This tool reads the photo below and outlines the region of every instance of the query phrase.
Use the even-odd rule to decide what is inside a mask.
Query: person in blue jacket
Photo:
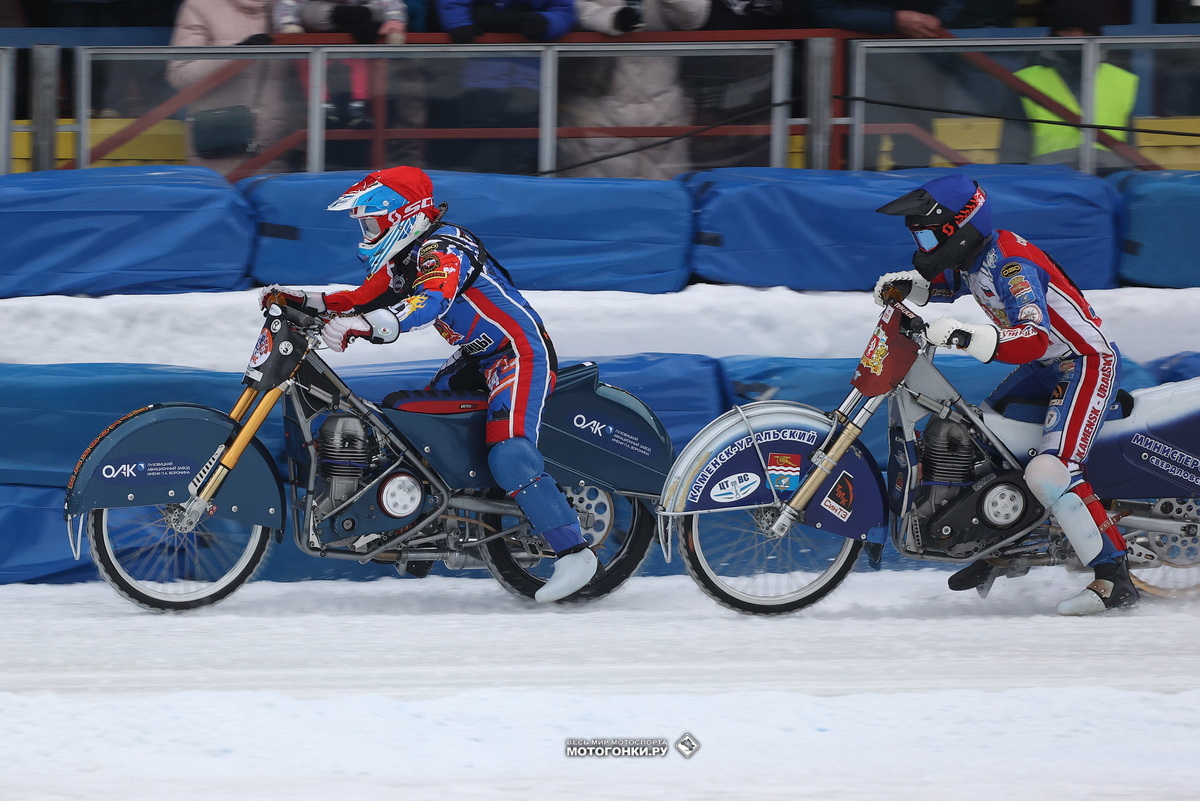
[[[537,57],[473,58],[458,61],[451,69],[459,68],[459,88],[442,92],[437,102],[430,105],[430,126],[446,128],[537,128],[539,123],[540,67]],[[577,18],[573,0],[531,0],[519,3],[506,0],[472,3],[467,0],[436,0],[435,7],[439,26],[457,44],[469,44],[485,33],[517,34],[530,41],[552,41],[571,31]],[[532,174],[538,171],[537,139],[492,138],[441,139],[430,143],[427,165],[438,169],[505,174]]]
[[[485,430],[489,468],[496,483],[518,503],[534,530],[543,537],[557,559],[551,577],[534,595],[542,603],[565,598],[587,585],[600,571],[598,560],[580,531],[579,517],[546,469],[537,442],[544,405],[555,383],[557,360],[541,319],[476,236],[466,229],[441,220],[447,204],[434,205],[432,182],[424,170],[403,166],[376,171],[349,188],[328,209],[349,212],[362,228],[359,256],[367,263],[368,276],[359,288],[326,294],[273,286],[264,291],[263,303],[282,303],[328,319],[321,335],[330,349],[340,352],[358,337],[379,345],[397,340],[399,334],[432,325],[457,350],[430,381],[429,389],[480,389],[489,392]]]
[[[524,0],[517,2],[510,0],[490,0],[486,2],[472,2],[468,0],[437,0],[436,6],[442,28],[455,43],[471,43],[482,33],[516,33],[532,41],[552,41],[570,32],[576,21],[575,7],[572,0]]]

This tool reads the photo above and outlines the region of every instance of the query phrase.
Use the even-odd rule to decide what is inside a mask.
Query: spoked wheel
[[[87,531],[93,558],[103,578],[123,596],[146,608],[162,611],[183,611],[213,604],[225,598],[249,579],[262,561],[270,539],[271,529],[215,517],[206,518],[189,533],[177,532],[170,521],[169,506],[145,506],[94,510],[89,513]]]
[[[1135,540],[1137,544],[1154,552],[1160,558],[1157,566],[1140,568],[1131,566],[1130,573],[1134,584],[1141,590],[1153,595],[1165,597],[1200,597],[1200,533],[1195,533],[1196,524],[1200,518],[1200,499],[1161,499],[1154,504],[1156,512],[1172,519],[1193,524],[1193,533],[1130,532],[1126,536]]]
[[[805,525],[794,524],[784,537],[776,537],[770,529],[778,513],[779,506],[768,505],[751,509],[709,512],[690,516],[683,521],[683,534],[680,545],[686,569],[704,592],[722,604],[743,613],[758,614],[782,614],[795,611],[818,601],[839,585],[850,571],[862,546],[861,542]]]
[[[654,537],[653,514],[637,499],[609,492],[593,486],[574,487],[567,491],[568,500],[580,514],[582,531],[603,567],[602,573],[589,584],[563,601],[593,600],[609,594],[633,575],[640,566],[652,545]],[[532,599],[553,573],[553,556],[540,552],[544,545],[539,538],[524,536],[490,541],[482,546],[481,555],[491,574],[511,592]],[[512,525],[514,518],[504,518],[505,525]]]

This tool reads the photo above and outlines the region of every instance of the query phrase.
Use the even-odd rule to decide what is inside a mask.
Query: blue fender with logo
[[[662,508],[666,520],[698,513],[746,508],[785,502],[798,487],[811,465],[811,453],[824,442],[832,422],[819,411],[795,402],[765,401],[737,407],[713,421],[692,439],[672,466],[662,493]],[[886,524],[885,492],[881,473],[871,453],[857,441],[849,448],[804,511],[805,524],[857,540],[867,541],[872,531]]]
[[[81,456],[68,483],[64,511],[68,520],[92,509],[184,503],[190,496],[189,482],[235,431],[237,424],[224,413],[201,405],[171,403],[152,405],[125,415],[102,432]],[[286,509],[283,488],[276,465],[265,447],[256,438],[244,452],[213,499],[219,517],[282,531]]]

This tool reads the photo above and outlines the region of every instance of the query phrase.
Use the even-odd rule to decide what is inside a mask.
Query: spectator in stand
[[[288,105],[285,100],[287,62],[279,60],[257,62],[232,78],[212,88],[189,106],[189,115],[206,110],[222,109],[233,112],[248,107],[252,115],[252,129],[249,142],[242,146],[232,143],[220,148],[205,149],[203,142],[197,142],[195,122],[189,131],[190,163],[207,166],[226,175],[252,154],[280,140],[292,124],[287,115]],[[179,11],[170,44],[177,47],[259,45],[271,43],[270,0],[185,0]],[[212,59],[171,60],[167,67],[166,79],[177,91],[191,86],[232,62]],[[286,166],[282,160],[274,160],[264,167],[267,172],[282,172]]]
[[[402,0],[276,0],[272,14],[275,30],[285,34],[312,32],[342,32],[351,34],[359,44],[372,44],[382,37],[387,44],[397,45],[405,43],[408,17],[407,7]],[[338,62],[349,71],[349,94],[343,111],[340,104],[331,102],[330,90],[327,85],[324,110],[327,128],[368,129],[375,124],[369,113],[370,89],[368,63],[361,59],[346,59]],[[307,72],[302,70],[302,82],[307,80]]]
[[[694,124],[702,126],[717,124],[730,120],[737,125],[770,124],[772,72],[770,60],[761,56],[730,55],[726,56],[686,56],[680,59],[680,79],[694,107]],[[702,31],[738,31],[813,28],[806,0],[711,0],[710,12]],[[730,136],[697,136],[690,141],[693,169],[766,166],[770,163],[770,136]],[[791,94],[793,98],[793,116],[806,116],[802,98],[804,93],[803,43],[794,44]]]
[[[945,38],[946,24],[960,13],[964,0],[874,0],[868,3],[849,0],[808,0],[812,22],[816,27],[835,28],[914,39]],[[907,54],[879,54],[868,59],[867,94],[873,99],[900,104],[942,108],[948,100],[947,93],[957,78],[952,56]],[[916,127],[916,134],[900,132],[891,135],[892,143],[890,158],[895,169],[929,167],[933,151],[919,139],[920,131],[928,132],[933,114],[927,111],[876,104],[867,107],[868,124],[899,124]],[[880,169],[886,166],[881,135],[868,135],[866,139],[866,169]]]
[[[450,128],[537,128],[540,88],[538,59],[528,58],[472,58],[454,66],[460,73],[449,80],[457,79],[460,89],[444,96],[430,106],[431,126]],[[435,8],[440,27],[456,44],[471,44],[482,34],[495,33],[516,34],[528,41],[542,42],[555,40],[570,32],[577,18],[573,0],[491,0],[473,3],[469,0],[436,0]],[[537,143],[532,139],[452,139],[434,143],[430,149],[433,165],[441,169],[510,174],[532,174],[538,170]]]
[[[1032,63],[1013,74],[1076,114],[1081,114],[1082,66],[1080,53],[1049,50],[1037,54]],[[1078,167],[1082,134],[1078,128],[1053,123],[1063,120],[1030,98],[1022,97],[1021,104],[1030,123],[1031,145],[1029,162],[1035,164],[1061,164]],[[1137,75],[1115,64],[1105,62],[1098,65],[1094,80],[1094,123],[1129,128],[1140,81]],[[1102,34],[1103,7],[1092,0],[1054,0],[1045,12],[1051,36],[1060,37],[1098,36]],[[1133,164],[1097,141],[1094,145],[1098,174],[1102,175],[1131,168]],[[1128,140],[1128,132],[1108,129],[1107,134],[1122,142]]]
[[[637,127],[693,124],[693,112],[680,80],[680,59],[675,56],[622,56],[563,60],[563,84],[572,88],[561,93],[560,124],[571,127]],[[692,168],[689,139],[678,140],[626,155],[616,155],[635,146],[655,143],[654,139],[592,138],[559,140],[559,166],[582,165],[561,174],[574,177],[627,177],[669,179]],[[581,28],[617,37],[632,31],[696,30],[702,27],[710,14],[710,0],[575,0]]]

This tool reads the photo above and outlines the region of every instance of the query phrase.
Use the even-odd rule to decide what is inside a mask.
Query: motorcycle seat
[[[383,400],[383,406],[403,411],[427,414],[454,414],[477,411],[486,409],[488,404],[488,395],[485,391],[465,390],[399,390],[388,394]]]
[[[1049,397],[1014,397],[1000,398],[992,407],[993,411],[1007,418],[1023,422],[1038,423],[1044,421],[1049,403]],[[1134,395],[1123,389],[1118,389],[1105,416],[1105,420],[1124,419],[1132,414],[1135,402]]]

